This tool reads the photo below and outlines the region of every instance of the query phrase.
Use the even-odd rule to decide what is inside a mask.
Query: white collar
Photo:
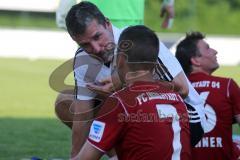
[[[117,44],[121,33],[123,30],[124,29],[120,29],[116,27],[112,24],[112,27],[114,39],[114,43]]]

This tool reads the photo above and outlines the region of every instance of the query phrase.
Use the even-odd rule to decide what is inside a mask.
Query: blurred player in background
[[[213,77],[212,73],[219,68],[216,55],[217,55],[217,51],[211,48],[208,43],[204,40],[205,36],[199,32],[193,32],[187,34],[185,38],[178,44],[176,52],[176,56],[183,68],[188,77],[195,89],[199,92],[200,96],[204,99],[205,103],[205,111],[207,119],[207,129],[205,134],[201,141],[196,145],[192,152],[194,160],[229,160],[236,159],[236,154],[234,153],[234,149],[238,149],[233,145],[232,138],[232,125],[234,121],[240,124],[240,89],[234,80],[230,78],[226,78],[214,76]]]
[[[160,17],[164,19],[163,20],[161,27],[166,29],[170,29],[173,25],[174,17],[175,16],[174,9],[174,0],[163,0],[162,5],[160,11]]]
[[[58,7],[56,11],[56,23],[59,28],[67,29],[66,28],[65,19],[67,14],[71,7],[77,3],[77,0],[60,0],[59,6]],[[79,3],[82,0],[78,0]]]
[[[96,160],[100,158],[102,154],[114,147],[116,151],[119,160],[153,160],[158,159],[191,160],[191,155],[190,136],[189,127],[188,114],[184,103],[180,95],[172,90],[172,85],[169,85],[169,82],[160,82],[154,79],[152,73],[158,59],[159,42],[158,37],[151,30],[144,26],[134,26],[126,29],[121,33],[119,41],[117,59],[117,70],[120,78],[126,86],[121,90],[114,93],[107,99],[101,109],[99,114],[92,124],[88,139],[76,159],[85,160]],[[124,43],[130,43],[129,48],[124,48]]]

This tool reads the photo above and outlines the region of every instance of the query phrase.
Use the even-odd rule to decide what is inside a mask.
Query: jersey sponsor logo
[[[215,128],[217,120],[216,114],[213,108],[208,104],[206,104],[205,107],[206,121],[207,121],[205,131],[207,133],[211,131]]]
[[[207,148],[207,147],[214,148],[221,148],[223,147],[222,142],[222,138],[220,137],[203,137],[198,143],[195,147],[198,148],[198,147]]]
[[[211,131],[215,128],[217,120],[216,114],[213,108],[213,107],[208,104],[205,104],[205,110],[206,120],[207,122],[205,126],[205,133],[207,133]],[[206,102],[207,99],[210,92],[208,91],[204,92],[201,92],[200,95],[204,100]]]
[[[193,82],[192,84],[194,88],[203,87],[209,87],[210,83],[210,81],[200,81],[196,82]]]
[[[194,88],[198,88],[205,87],[210,88],[208,87],[220,89],[220,82],[216,81],[199,81],[197,82],[193,82],[192,85]]]
[[[208,91],[204,92],[201,92],[200,94],[201,98],[205,101],[205,107],[204,105],[205,111],[205,113],[207,122],[205,126],[205,133],[211,132],[215,127],[216,126],[217,118],[216,113],[211,105],[207,104],[206,101],[208,97],[210,92]],[[222,138],[220,137],[203,137],[195,147],[198,148],[198,147],[207,148],[207,147],[212,148],[221,148],[223,147],[222,142]]]
[[[100,142],[102,138],[105,127],[105,123],[104,122],[96,121],[96,120],[92,122],[94,123],[92,123],[90,131],[89,136],[90,139],[96,142]]]
[[[147,93],[142,93],[136,97],[139,105],[141,105],[146,102],[157,99],[166,100],[173,101],[181,101],[181,99],[179,100],[179,96],[178,98],[177,94],[173,93],[166,93],[150,92],[145,92]]]

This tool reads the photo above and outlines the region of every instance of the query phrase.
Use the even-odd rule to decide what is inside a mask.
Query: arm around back
[[[174,90],[179,93],[182,97],[182,98],[186,98],[187,97],[189,92],[188,83],[186,78],[182,70],[179,74],[176,75],[178,76],[175,76],[172,82],[173,82],[174,86]]]

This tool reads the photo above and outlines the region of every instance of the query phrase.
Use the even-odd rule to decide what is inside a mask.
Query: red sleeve
[[[229,82],[229,94],[232,106],[233,106],[233,109],[234,115],[239,115],[240,113],[240,89],[234,80],[231,79]]]
[[[121,137],[120,134],[124,126],[124,122],[121,119],[121,117],[126,114],[125,113],[121,105],[117,99],[110,97],[109,96],[105,102],[100,111],[96,119],[92,123],[88,139],[89,143],[99,150],[103,152],[105,152],[111,149],[115,144],[120,137]]]

